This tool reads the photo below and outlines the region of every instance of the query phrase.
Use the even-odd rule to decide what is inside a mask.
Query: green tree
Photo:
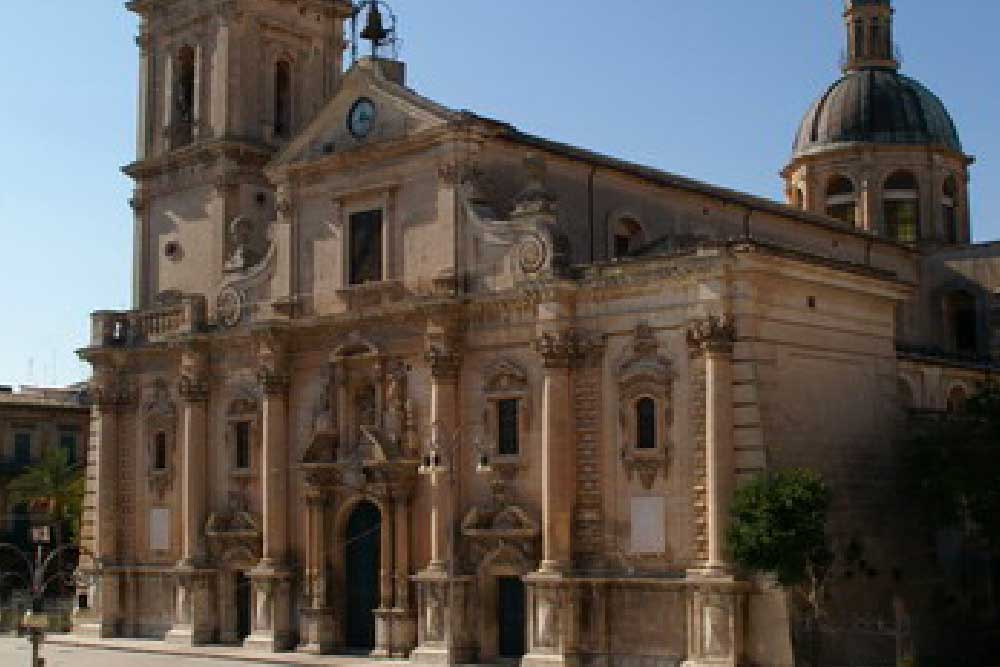
[[[741,488],[735,493],[731,509],[731,521],[727,536],[728,546],[735,563],[745,570],[771,574],[790,591],[797,594],[806,607],[806,628],[809,640],[809,664],[817,665],[821,653],[820,622],[827,583],[834,559],[827,533],[828,512],[831,498],[829,490],[819,474],[806,470],[792,469],[761,476]]]
[[[50,519],[56,528],[56,544],[71,540],[79,534],[80,520],[85,484],[83,471],[69,464],[68,453],[59,448],[49,448],[40,462],[17,477],[8,484],[8,492],[13,502],[45,506]]]
[[[921,421],[903,448],[903,475],[904,493],[918,501],[925,515],[936,528],[960,528],[972,537],[980,538],[996,552],[1000,547],[1000,387],[988,384],[968,400],[960,412]]]

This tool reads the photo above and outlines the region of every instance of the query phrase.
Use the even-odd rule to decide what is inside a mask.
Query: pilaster
[[[729,564],[725,556],[725,542],[726,520],[734,484],[732,356],[736,332],[734,323],[727,316],[717,317],[713,316],[694,323],[689,329],[688,340],[693,355],[704,363],[704,396],[694,396],[694,401],[704,401],[704,439],[703,460],[697,465],[703,476],[696,484],[696,522],[704,531],[705,549],[700,553],[701,561],[691,573],[706,576],[721,576],[729,573]]]

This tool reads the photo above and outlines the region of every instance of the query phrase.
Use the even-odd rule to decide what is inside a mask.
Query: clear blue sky
[[[692,2],[684,0],[563,0],[498,2],[483,0],[393,0],[401,25],[412,87],[441,102],[509,121],[528,131],[744,191],[781,199],[779,172],[788,157],[794,132],[807,106],[835,78],[842,45],[841,0],[723,0]],[[133,156],[137,24],[118,0],[45,0],[8,6],[0,33],[0,269],[0,383],[65,383],[86,378],[88,371],[72,352],[87,342],[90,311],[129,307],[131,247],[130,183],[117,169]],[[997,72],[996,26],[1000,24],[1000,2],[977,0],[897,0],[897,37],[905,58],[904,70],[939,94],[953,113],[967,151],[979,158],[972,175],[973,223],[977,241],[1000,237],[1000,89]]]

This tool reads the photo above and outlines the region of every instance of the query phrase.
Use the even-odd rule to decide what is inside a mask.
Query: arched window
[[[883,194],[884,200],[883,207],[886,237],[904,243],[917,243],[919,232],[919,189],[915,178],[911,173],[902,171],[893,174],[885,181]]]
[[[961,290],[952,293],[946,297],[944,306],[949,346],[953,352],[965,355],[975,355],[978,351],[977,305],[975,296],[965,291]]]
[[[958,226],[957,205],[957,185],[954,177],[948,177],[945,181],[942,193],[942,218],[945,236],[947,243],[952,244],[958,244],[960,241],[960,231]]]
[[[640,248],[644,244],[645,239],[642,227],[638,221],[630,217],[624,217],[616,220],[613,231],[613,258],[620,258],[626,257]]]
[[[656,449],[656,411],[654,398],[644,397],[637,401],[636,408],[637,449]]]
[[[286,60],[281,60],[276,63],[275,69],[274,92],[274,136],[281,138],[288,138],[291,132],[292,116],[291,91],[292,84],[291,73],[291,64]]]
[[[836,218],[852,225],[857,225],[857,197],[854,186],[851,180],[842,176],[835,176],[830,181],[827,187],[826,198],[826,209],[827,215]]]
[[[167,470],[167,434],[163,431],[156,432],[154,448],[154,470]]]
[[[193,130],[195,103],[195,50],[189,46],[183,46],[178,53],[176,63],[176,72],[174,96],[174,116],[173,121],[175,145],[187,145],[193,140]]]

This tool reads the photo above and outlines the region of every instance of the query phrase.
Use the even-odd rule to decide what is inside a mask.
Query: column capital
[[[119,370],[98,372],[90,382],[90,392],[93,403],[101,412],[110,412],[132,404],[135,397],[135,393],[131,384],[124,373]]]
[[[725,354],[732,353],[736,337],[736,328],[735,321],[728,315],[713,316],[691,322],[687,334],[688,344],[699,352]]]
[[[209,391],[208,383],[204,375],[189,372],[182,374],[178,383],[178,393],[185,402],[190,403],[202,403],[208,401]]]
[[[535,349],[543,358],[544,367],[548,369],[567,369],[582,362],[593,354],[603,350],[605,343],[603,337],[591,335],[585,332],[574,329],[560,331],[544,332],[536,340],[534,345]]]
[[[267,368],[261,368],[258,374],[258,381],[265,396],[275,397],[285,395],[289,391],[290,379],[288,375],[281,373],[277,373]]]
[[[431,369],[432,377],[439,380],[458,380],[461,368],[461,354],[453,344],[431,344],[425,354],[425,358]]]

